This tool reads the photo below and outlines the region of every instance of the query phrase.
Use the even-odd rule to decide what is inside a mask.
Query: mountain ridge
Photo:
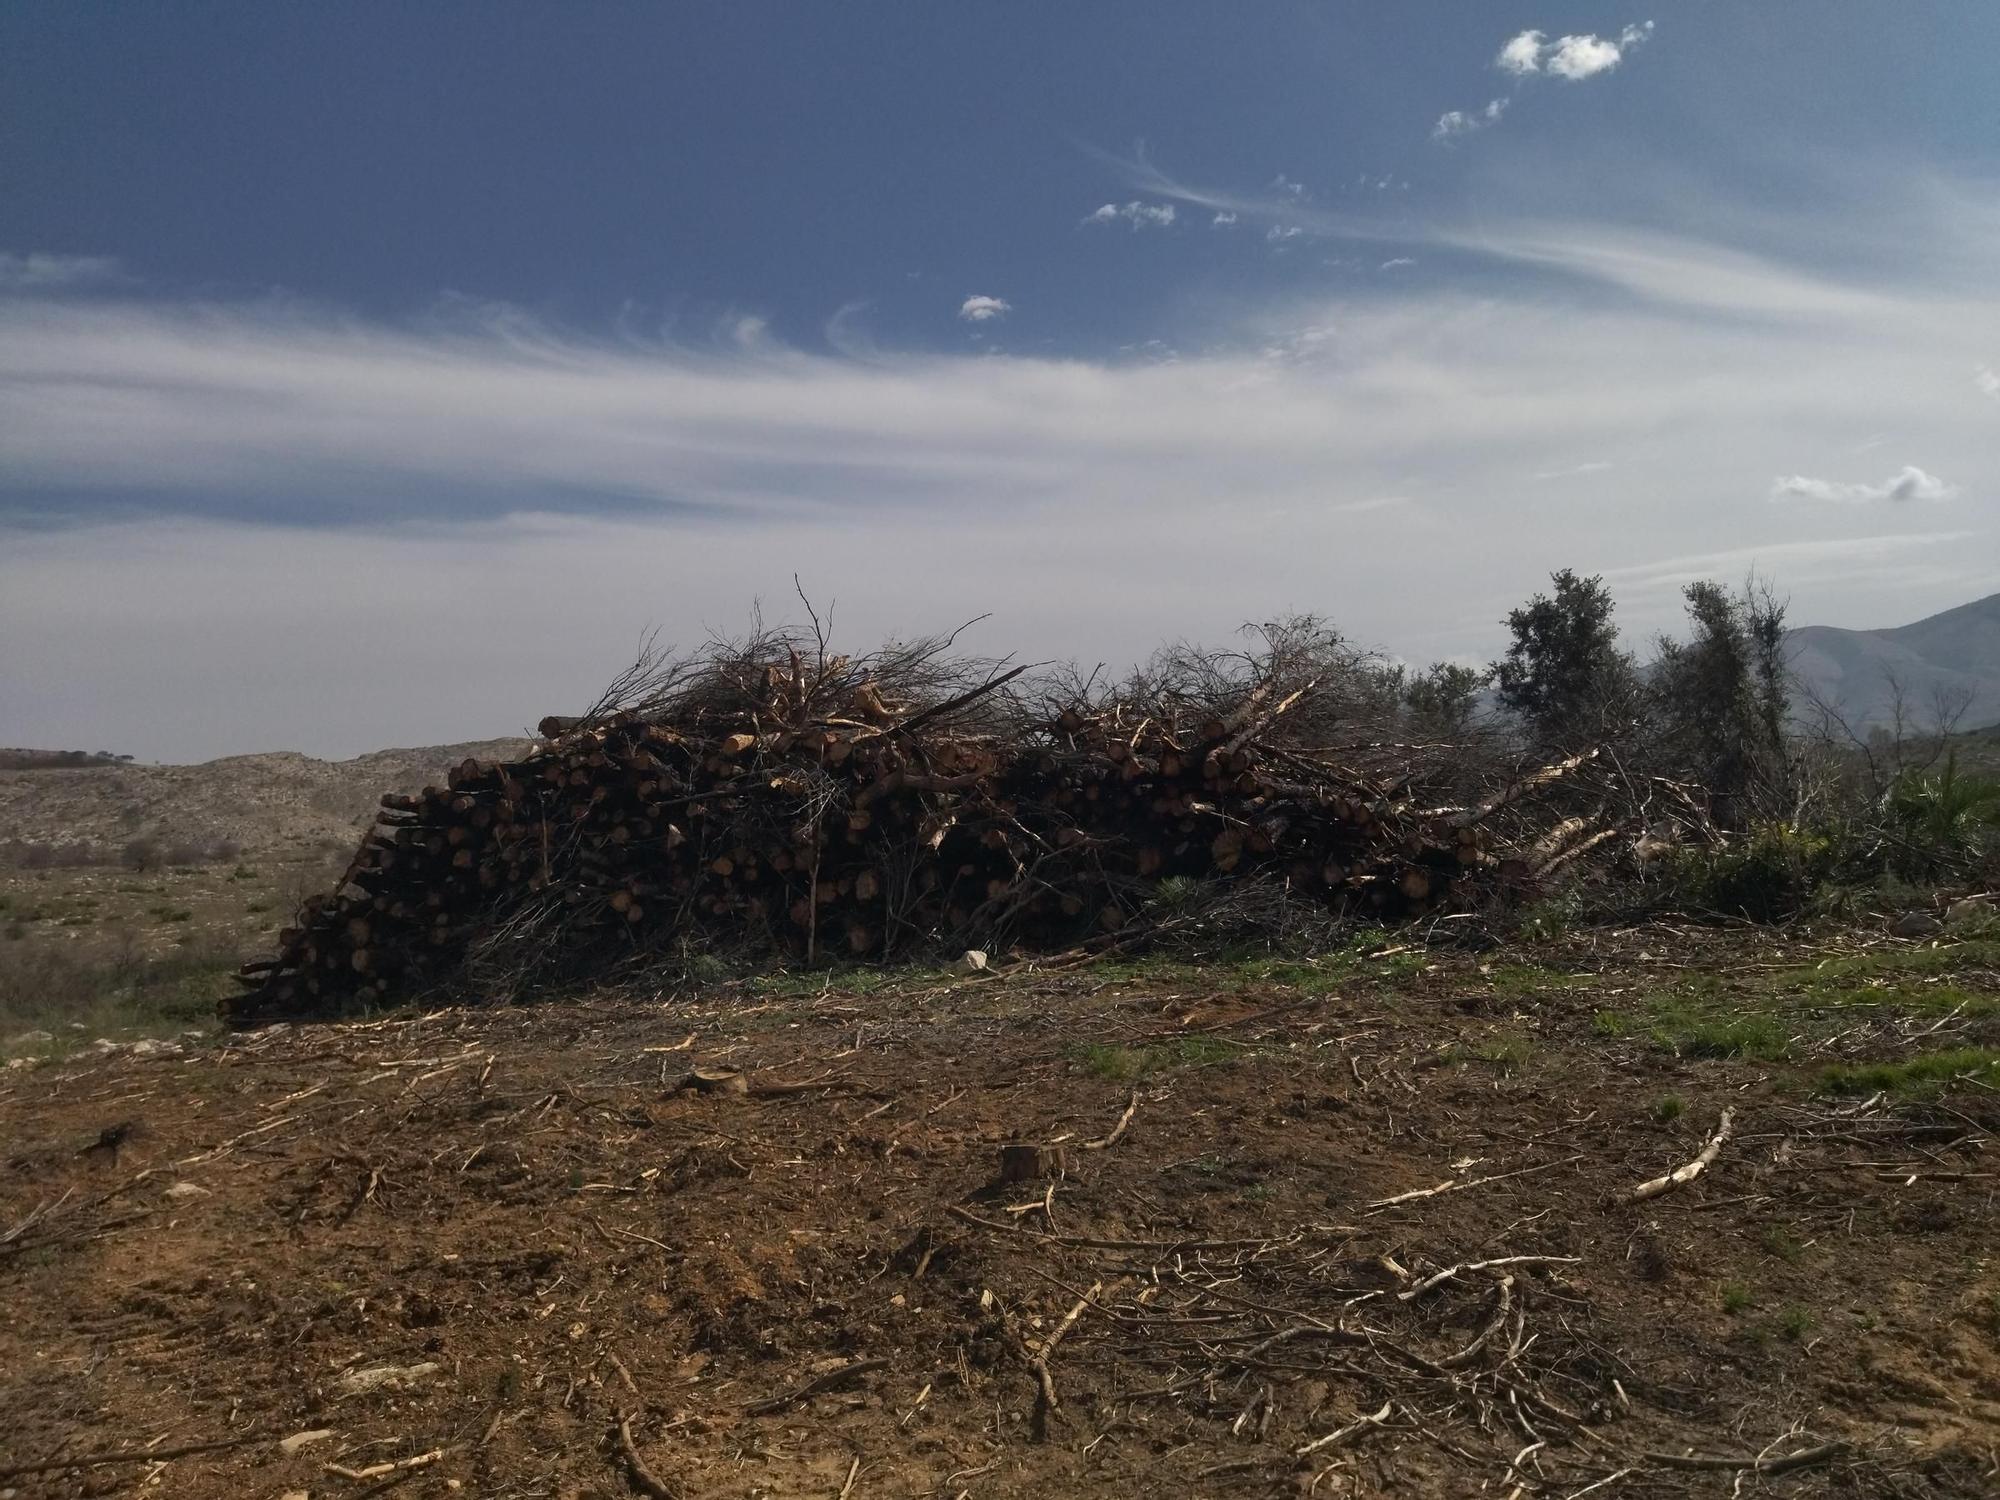
[[[1962,705],[1957,725],[1967,730],[2000,723],[2000,593],[1994,593],[1903,625],[1865,630],[1811,624],[1787,632],[1788,657],[1800,684],[1802,707],[1809,716],[1816,702],[1834,710],[1854,732],[1894,727],[1899,689],[1904,722],[1911,728],[1930,728],[1945,710]]]

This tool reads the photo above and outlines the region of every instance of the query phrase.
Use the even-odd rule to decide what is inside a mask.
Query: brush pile
[[[1115,689],[1075,680],[1024,684],[1025,669],[950,659],[947,638],[856,659],[829,655],[819,639],[771,633],[678,661],[648,653],[581,719],[542,721],[543,742],[520,762],[460,764],[445,787],[384,798],[376,824],[335,889],[306,903],[272,959],[248,965],[224,1014],[236,1022],[339,1012],[432,991],[508,998],[531,980],[605,974],[677,954],[755,949],[800,962],[877,961],[980,949],[1047,953],[1118,942],[1157,912],[1162,892],[1252,881],[1310,903],[1390,922],[1490,898],[1511,867],[1486,847],[1486,821],[1533,779],[1484,800],[1436,807],[1439,777],[1421,775],[1424,746],[1325,744],[1363,721],[1361,658],[1327,633],[1296,625],[1267,633],[1263,650],[1230,658],[1177,653]]]

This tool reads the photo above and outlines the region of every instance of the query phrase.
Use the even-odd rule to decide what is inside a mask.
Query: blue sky
[[[858,642],[992,611],[980,648],[1124,661],[1166,636],[1222,637],[1246,619],[1312,609],[1409,658],[1492,655],[1501,614],[1559,565],[1607,573],[1636,634],[1671,625],[1680,581],[1763,568],[1815,623],[1894,624],[2000,586],[2000,89],[2000,6],[1715,2],[1658,9],[1606,4],[1034,5],[11,5],[0,16],[0,743],[86,744],[174,758],[289,745],[326,753],[500,731],[588,699],[648,625],[683,640],[742,623],[756,597],[782,616],[796,571]]]

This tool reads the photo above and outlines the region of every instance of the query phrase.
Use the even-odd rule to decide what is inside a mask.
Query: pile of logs
[[[828,700],[794,659],[743,701],[666,716],[641,710],[543,722],[544,742],[514,764],[461,763],[443,788],[383,797],[379,817],[335,889],[306,903],[272,959],[248,965],[224,1015],[237,1022],[347,1011],[427,992],[507,992],[507,976],[560,960],[573,972],[604,972],[651,954],[760,948],[798,962],[871,961],[970,948],[1054,953],[1115,934],[1145,917],[1164,880],[1267,879],[1303,898],[1394,922],[1472,897],[1505,874],[1483,845],[1479,809],[1421,810],[1408,788],[1343,772],[1269,732],[1311,688],[1253,687],[1229,713],[1165,714],[1105,703],[998,723],[967,711],[1017,674],[1006,673],[920,711],[894,706],[865,678]]]

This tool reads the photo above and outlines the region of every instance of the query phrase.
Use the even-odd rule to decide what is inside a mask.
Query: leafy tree
[[[1415,731],[1448,739],[1462,735],[1469,727],[1476,708],[1478,695],[1492,678],[1490,669],[1484,671],[1458,664],[1440,661],[1433,663],[1427,671],[1410,676],[1403,685],[1403,699]]]
[[[1639,702],[1633,658],[1618,648],[1613,601],[1600,577],[1582,578],[1567,568],[1552,574],[1553,595],[1539,594],[1506,617],[1513,640],[1505,656],[1492,667],[1501,702],[1523,717],[1542,740],[1554,742],[1613,737],[1629,731]]]
[[[1663,744],[1680,769],[1708,788],[1712,815],[1725,827],[1742,826],[1753,811],[1776,817],[1789,812],[1792,776],[1785,730],[1791,693],[1784,651],[1784,605],[1754,582],[1735,595],[1711,581],[1699,581],[1683,590],[1692,631],[1685,642],[1662,637],[1649,684]]]

